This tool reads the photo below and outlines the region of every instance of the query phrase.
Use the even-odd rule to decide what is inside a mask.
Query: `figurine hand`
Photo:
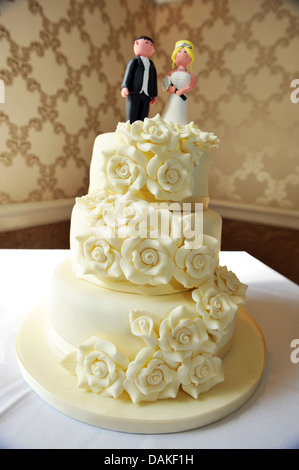
[[[173,86],[171,86],[167,89],[167,93],[171,94],[175,93],[176,89],[175,86],[171,85]]]
[[[125,87],[121,89],[121,96],[125,98],[129,95],[129,89]]]
[[[150,101],[150,104],[153,105],[157,102],[157,97],[154,97],[156,98],[152,98],[154,99]]]
[[[178,89],[176,92],[177,95],[180,96],[184,94],[184,89]]]

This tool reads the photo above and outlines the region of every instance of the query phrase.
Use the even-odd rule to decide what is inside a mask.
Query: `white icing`
[[[134,335],[141,337],[148,346],[154,347],[157,345],[157,341],[158,335],[156,331],[155,324],[157,324],[158,320],[155,315],[150,312],[137,310],[131,310],[129,314],[131,330]]]
[[[191,249],[185,244],[180,247],[176,252],[175,259],[176,266],[174,272],[174,276],[177,280],[179,282],[188,288],[197,286],[213,276],[217,263],[217,240],[207,235],[203,235],[203,243],[199,248]]]
[[[186,358],[178,370],[178,377],[182,385],[183,390],[194,398],[197,399],[199,395],[206,392],[216,385],[224,380],[224,377],[221,365],[221,361],[218,357],[214,357],[207,353],[203,353],[201,354],[195,354]]]
[[[213,333],[217,336],[219,341],[227,332],[227,328],[233,321],[236,315],[238,308],[236,301],[235,303],[236,297],[224,291],[215,283],[213,279],[209,279],[192,291],[192,297],[196,304],[197,311],[202,318],[208,331]]]
[[[180,153],[176,151],[171,152],[165,152],[163,156],[154,156],[149,162],[147,166],[148,177],[147,182],[147,186],[150,192],[154,195],[157,200],[175,200],[180,201],[187,198],[192,195],[193,191],[194,181],[192,174],[192,163],[190,154]]]
[[[143,121],[135,121],[132,125],[128,122],[118,124],[116,132],[98,136],[95,142],[90,170],[90,193],[105,189],[113,193],[119,193],[134,192],[141,199],[152,201],[157,200],[182,201],[186,199],[196,200],[201,197],[208,197],[209,150],[213,147],[218,146],[219,142],[214,134],[201,131],[194,123],[183,126],[168,124],[162,120],[159,114],[152,118],[147,118]]]
[[[120,239],[113,237],[111,237],[109,233],[107,237],[103,231],[100,231],[98,236],[92,236],[88,238],[83,238],[83,251],[86,262],[90,267],[86,269],[85,273],[96,271],[98,275],[102,277],[106,276],[121,278],[122,274],[120,267],[120,260],[121,256],[119,251],[120,247]]]
[[[114,344],[96,337],[92,337],[78,345],[77,353],[72,353],[63,360],[62,364],[68,370],[76,374],[78,378],[77,386],[93,392],[117,398],[125,389],[134,403],[145,401],[155,401],[159,399],[175,398],[181,384],[183,390],[195,398],[219,382],[223,380],[223,376],[220,357],[215,356],[217,346],[210,340],[202,319],[197,315],[195,310],[181,305],[173,309],[161,323],[159,327],[159,338],[157,332],[159,320],[149,312],[135,310],[129,312],[131,330],[134,335],[142,337],[148,346],[141,348],[131,363],[124,353],[119,352]]]
[[[175,289],[174,282],[182,289],[195,287],[213,275],[217,263],[220,243],[220,233],[217,238],[209,234],[201,234],[202,226],[197,224],[197,217],[200,221],[201,213],[196,213],[172,212],[172,205],[164,208],[139,200],[130,193],[112,196],[102,191],[77,199],[76,206],[72,216],[71,248],[75,272],[81,277],[88,276],[88,280],[105,285],[112,281],[121,282],[125,281],[137,286],[169,286],[169,291]],[[212,234],[205,220],[210,216],[210,211],[203,211],[203,228]],[[214,231],[221,222],[221,218],[212,220],[211,227]],[[114,286],[117,291],[120,286]],[[126,285],[123,290],[129,290]]]
[[[142,152],[141,152],[132,146],[121,146],[115,155],[111,155],[110,153],[103,152],[102,169],[102,187],[117,193],[123,193],[128,191],[135,192],[144,187],[147,177],[145,168],[147,163],[147,160]]]
[[[191,356],[193,352],[198,352],[209,339],[208,335],[203,322],[201,318],[197,315],[195,311],[182,306],[179,306],[172,310],[167,318],[161,323],[159,332],[160,336],[158,340],[159,347],[162,351],[165,358],[169,363],[181,363],[186,357]]]
[[[102,336],[92,336],[77,345],[77,352],[72,352],[62,360],[62,364],[68,371],[77,375],[79,387],[93,392],[116,398],[126,391],[134,403],[169,398],[175,398],[180,388],[194,398],[205,392],[224,379],[217,345],[210,332],[197,300],[198,290],[192,292],[193,301],[186,305],[184,296],[174,296],[173,303],[174,307],[159,316],[151,311],[140,308],[126,310],[134,301],[137,305],[139,297],[119,293],[119,298],[103,291],[98,293],[98,287],[78,282],[80,289],[89,289],[89,295],[83,296],[86,307],[84,313],[84,325],[88,324],[90,320],[88,300],[92,298],[92,291],[95,290],[96,297],[101,298],[103,305],[106,297],[109,305],[114,300],[111,312],[116,313],[119,320],[126,319],[128,329],[120,322],[115,326],[112,318],[103,306],[103,311],[98,310],[97,315]],[[156,299],[152,297],[142,300],[160,314],[156,307],[170,308],[172,300],[164,297]],[[128,355],[133,336],[141,339],[146,346],[138,343],[130,363]],[[69,299],[66,294],[67,289],[62,286],[63,298],[63,310],[67,314]],[[231,338],[230,330],[234,330],[234,317],[226,327],[227,345]],[[110,326],[115,342],[107,339],[107,330],[103,321],[105,317]],[[120,342],[116,332],[119,325],[120,335],[124,338],[124,352],[119,349]],[[72,300],[80,312],[80,306],[72,295]],[[51,315],[58,315],[55,304]],[[70,313],[74,315],[74,307],[70,306]],[[77,293],[78,289],[71,281],[72,286]],[[53,289],[53,295],[57,295],[57,289]],[[115,309],[117,303],[123,308]],[[60,322],[66,318],[57,317]],[[91,324],[90,329],[97,330]],[[68,326],[70,319],[66,316]],[[97,311],[98,303],[94,303]],[[224,294],[229,298],[230,294]]]
[[[111,396],[116,398],[122,393],[125,374],[124,371],[128,366],[129,360],[123,353],[119,353],[116,348],[111,342],[103,341],[96,337],[92,337],[78,346],[76,373],[78,377],[78,387],[87,389],[94,393],[100,393],[106,396]]]
[[[120,123],[115,132],[98,137],[95,142],[91,167],[89,194],[77,199],[72,215],[71,244],[73,272],[68,261],[59,267],[53,276],[49,321],[54,343],[70,353],[63,358],[62,365],[77,376],[79,387],[96,394],[117,398],[126,393],[134,403],[177,397],[179,389],[196,399],[224,379],[220,357],[229,347],[235,328],[238,304],[245,302],[246,287],[228,268],[218,266],[221,234],[221,217],[209,210],[203,211],[203,219],[198,219],[198,213],[180,214],[184,202],[202,202],[208,195],[209,150],[220,143],[214,134],[201,131],[194,123],[182,126],[166,122],[158,115],[141,121]],[[165,205],[151,203],[163,200]],[[198,220],[203,220],[203,225],[195,225]],[[167,206],[166,201],[177,204]]]
[[[166,239],[151,239],[129,238],[124,241],[121,249],[122,257],[120,263],[123,271],[127,279],[134,284],[145,284],[156,285],[167,284],[172,279],[174,271],[174,264],[173,260],[175,247],[173,242],[170,238]]]
[[[233,299],[235,303],[240,304],[244,304],[246,300],[246,291],[248,286],[240,282],[236,275],[232,271],[228,271],[226,266],[219,266],[215,271],[215,284],[224,292],[228,293]]]
[[[177,132],[173,132],[161,118],[159,114],[152,118],[153,119],[147,118],[143,121],[135,121],[132,125],[130,130],[132,138],[136,141],[137,148],[143,152],[150,152],[155,155],[162,155],[169,150],[173,150],[177,147],[179,136]]]
[[[159,399],[174,398],[176,397],[180,384],[175,370],[168,366],[161,355],[160,351],[156,351],[154,348],[144,347],[137,355],[134,361],[130,362],[126,375],[126,379],[124,382],[124,387],[130,396],[131,400],[135,403],[142,401],[155,401]]]

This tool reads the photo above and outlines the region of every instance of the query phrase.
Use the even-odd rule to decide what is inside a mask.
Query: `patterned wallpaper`
[[[5,90],[5,102],[0,104],[0,205],[32,201],[42,201],[67,198],[86,193],[89,179],[88,174],[93,142],[96,134],[114,130],[118,121],[125,119],[125,104],[120,95],[120,85],[126,64],[133,54],[132,44],[138,34],[148,34],[154,38],[156,45],[155,61],[160,81],[171,66],[170,54],[177,39],[188,39],[195,43],[196,59],[193,69],[198,83],[189,100],[189,115],[203,130],[212,131],[221,138],[220,150],[213,150],[210,179],[210,195],[213,200],[275,211],[284,211],[299,216],[299,103],[291,100],[292,81],[299,78],[299,2],[294,0],[190,0],[156,5],[152,0],[0,0],[0,82]],[[161,112],[166,101],[166,95],[160,88],[159,102],[151,109],[151,115]]]
[[[213,152],[210,181],[210,198],[223,201],[297,211],[299,210],[299,103],[295,104],[289,99],[293,90],[290,86],[292,80],[299,77],[299,1],[261,0],[195,0],[161,7],[156,24],[156,38],[162,47],[160,69],[164,70],[170,62],[165,51],[172,51],[172,46],[179,36],[189,38],[196,46],[196,59],[193,72],[197,75],[197,87],[192,93],[192,102],[190,106],[190,118],[203,128],[216,133],[220,138],[220,149]]]
[[[132,54],[132,40],[143,31],[153,34],[151,21],[153,9],[147,2],[134,0],[1,0],[0,5],[0,78],[5,84],[5,103],[0,105],[0,204],[67,198],[86,193],[89,179],[89,167],[93,143],[97,134],[114,130],[118,121],[124,120],[124,102],[120,95],[121,78],[128,59]]]

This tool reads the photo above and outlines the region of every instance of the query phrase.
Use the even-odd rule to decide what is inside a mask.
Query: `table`
[[[245,252],[220,252],[220,263],[236,273],[240,280],[248,285],[246,308],[257,322],[264,333],[267,350],[266,368],[259,387],[251,399],[240,409],[226,418],[205,427],[181,433],[156,435],[129,434],[101,429],[82,423],[62,414],[46,403],[30,389],[21,376],[17,363],[14,346],[16,332],[30,309],[42,299],[48,297],[51,275],[57,264],[70,255],[67,250],[0,250],[0,449],[103,449],[111,456],[109,449],[128,449],[163,449],[175,450],[198,449],[258,449],[299,448],[299,287]]]

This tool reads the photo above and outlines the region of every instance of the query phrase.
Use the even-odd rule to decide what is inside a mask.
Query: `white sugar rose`
[[[129,363],[128,358],[122,353],[118,352],[116,348],[111,342],[103,341],[96,337],[93,337],[83,343],[78,347],[76,373],[78,377],[78,387],[87,389],[95,393],[100,393],[106,396],[111,396],[116,398],[121,394],[124,389],[125,371]]]
[[[154,285],[167,284],[172,278],[174,270],[174,264],[173,260],[174,252],[174,243],[170,238],[152,239],[129,238],[124,241],[121,248],[122,258],[120,262],[123,271],[127,279],[135,284],[145,285],[146,284]]]
[[[150,347],[146,347],[139,351],[134,361],[129,364],[126,374],[126,379],[124,382],[124,387],[134,404],[142,401],[155,401],[159,399],[175,398],[180,384],[178,380],[176,371],[169,367],[165,362],[160,352]]]
[[[162,156],[156,155],[150,160],[146,168],[148,173],[147,186],[150,192],[154,195],[157,200],[168,200],[179,201],[192,195],[194,183],[194,180],[192,174],[192,166],[191,155],[176,151],[169,152],[165,152]]]
[[[219,138],[214,134],[209,132],[205,132],[201,131],[200,138],[200,142],[203,147],[204,148],[209,150],[210,149],[213,147],[219,147]]]
[[[193,122],[190,123],[183,126],[175,124],[175,128],[179,135],[181,140],[187,140],[196,144],[200,145],[208,150],[212,147],[219,147],[219,138],[212,133],[203,131]]]
[[[194,398],[197,399],[199,395],[206,392],[216,385],[224,380],[224,377],[220,358],[211,356],[209,353],[204,353],[200,354],[195,354],[185,359],[182,364],[178,369],[178,377],[182,385],[183,390]]]
[[[131,127],[131,136],[136,142],[137,148],[143,152],[151,152],[152,154],[161,155],[166,151],[175,149],[178,143],[178,133],[173,131],[161,118],[158,113],[154,118],[147,118],[143,121],[135,121]]]
[[[226,327],[234,320],[238,307],[235,302],[233,302],[228,294],[219,289],[213,281],[208,280],[196,289],[192,291],[192,297],[196,304],[197,311],[202,318],[208,330],[216,330],[224,332]]]
[[[213,276],[214,271],[217,265],[216,254],[216,250],[219,242],[213,237],[205,235],[203,237],[203,243],[201,247],[195,249],[191,249],[185,245],[181,246],[177,251],[175,255],[175,264],[174,276],[183,286],[188,288],[197,286]]]
[[[185,139],[190,141],[191,142],[199,142],[200,140],[201,131],[197,125],[196,125],[193,121],[185,125],[181,125],[177,123],[174,123],[174,127],[177,132],[179,133],[180,139]]]
[[[117,197],[114,204],[107,204],[103,211],[102,217],[105,224],[114,230],[115,234],[120,238],[126,238],[134,236],[138,236],[144,239],[147,235],[148,223],[148,219],[150,212],[150,206],[147,202],[139,200],[129,193]]]
[[[248,286],[240,282],[236,275],[232,271],[228,271],[226,266],[222,267],[218,266],[215,272],[215,284],[224,292],[230,295],[234,302],[238,304],[244,304],[246,300],[246,291]]]
[[[87,219],[91,222],[96,224],[100,221],[103,216],[104,209],[110,206],[115,204],[117,196],[107,194],[107,192],[102,190],[76,199],[76,204],[79,209],[85,211]]]
[[[163,320],[160,326],[158,344],[166,360],[172,364],[183,361],[186,357],[190,356],[195,351],[199,351],[200,349],[209,338],[204,323],[194,310],[183,306],[178,306],[172,310],[167,318]]]
[[[121,242],[118,238],[104,236],[103,231],[99,231],[99,234],[90,237],[85,240],[83,244],[83,252],[84,258],[90,268],[86,270],[86,273],[90,273],[98,275],[101,277],[105,276],[118,278],[122,276],[122,272],[120,266],[121,252],[120,254]]]
[[[191,154],[192,162],[193,166],[195,166],[199,164],[201,160],[204,155],[204,151],[202,147],[197,144],[190,141],[186,139],[184,139],[180,141],[180,148],[182,152]]]
[[[125,145],[135,146],[136,148],[136,141],[132,138],[131,131],[132,125],[130,124],[130,120],[125,122],[119,122],[117,126],[115,134],[120,144]]]
[[[197,125],[193,122],[192,122],[184,126],[181,126],[177,124],[175,126],[176,131],[180,134],[180,149],[184,152],[192,154],[192,161],[194,165],[199,164],[201,158],[205,150],[209,150],[213,147],[219,147],[219,139],[212,133],[205,132],[199,129]]]
[[[125,145],[120,147],[115,155],[111,155],[107,153],[103,152],[106,161],[106,165],[104,171],[106,175],[103,182],[105,188],[121,193],[127,192],[129,190],[133,192],[140,190],[146,184],[146,173],[145,169],[147,162],[146,157],[138,150],[134,146]]]
[[[156,331],[158,319],[150,312],[148,312],[141,310],[131,310],[129,313],[130,324],[132,333],[136,336],[138,336],[142,338],[148,346],[154,347],[157,345],[157,341],[158,335]]]

